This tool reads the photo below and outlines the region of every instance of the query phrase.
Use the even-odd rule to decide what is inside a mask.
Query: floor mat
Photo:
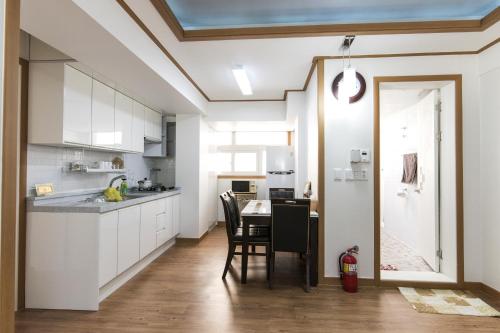
[[[412,288],[407,288],[399,287],[401,293],[416,311],[423,313],[444,314],[449,314],[471,316],[479,316],[500,317],[500,313],[473,294],[467,291],[453,290],[426,289]]]

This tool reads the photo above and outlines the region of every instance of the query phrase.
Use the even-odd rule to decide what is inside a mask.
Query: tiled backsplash
[[[68,171],[68,166],[70,162],[75,162],[80,161],[89,164],[98,161],[110,161],[117,156],[123,158],[127,174],[128,182],[130,187],[137,185],[137,181],[152,176],[155,181],[155,172],[150,173],[152,168],[158,168],[162,171],[156,172],[157,180],[166,186],[175,186],[175,159],[156,159],[144,158],[139,154],[127,154],[112,152],[87,150],[80,148],[54,147],[34,145],[28,145],[27,189],[29,194],[33,194],[34,185],[41,183],[53,183],[56,192],[64,192],[91,189],[100,189],[106,187],[110,180],[117,174],[86,174],[71,172]]]
[[[85,189],[103,188],[106,187],[110,179],[117,175],[109,174],[86,174],[71,172],[68,171],[68,163],[79,161],[90,164],[97,161],[110,161],[115,157],[124,155],[120,153],[105,152],[84,150],[80,148],[74,148],[54,147],[34,145],[28,145],[28,149],[27,160],[28,164],[27,169],[27,181],[28,193],[33,194],[34,184],[43,183],[53,183],[56,192],[64,192]]]

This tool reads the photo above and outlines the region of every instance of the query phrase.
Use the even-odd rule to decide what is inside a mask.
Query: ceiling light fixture
[[[247,75],[246,71],[243,66],[239,65],[234,67],[233,67],[232,71],[235,79],[243,95],[252,95],[253,93],[251,85]]]

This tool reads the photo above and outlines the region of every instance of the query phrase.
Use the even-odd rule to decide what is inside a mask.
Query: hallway
[[[301,277],[297,275],[297,256],[279,256],[277,260],[275,290],[268,290],[265,278],[265,264],[262,256],[249,261],[248,285],[241,286],[239,282],[240,258],[235,259],[226,282],[220,280],[225,260],[227,242],[224,227],[218,226],[197,244],[180,240],[176,245],[103,302],[98,312],[36,310],[25,310],[17,314],[16,332],[56,333],[63,332],[81,333],[86,332],[139,332],[143,333],[160,332],[321,332],[342,331],[365,332],[450,332],[465,331],[498,332],[499,318],[488,318],[421,314],[412,309],[395,288],[364,287],[356,294],[347,294],[337,287],[322,286],[314,289],[308,294],[301,288]],[[480,294],[491,305],[500,308],[500,301]]]

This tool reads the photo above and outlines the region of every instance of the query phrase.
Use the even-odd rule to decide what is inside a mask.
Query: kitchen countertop
[[[85,200],[88,198],[98,196],[102,194],[102,190],[84,191],[58,194],[45,197],[27,197],[27,212],[49,212],[56,213],[60,212],[77,213],[96,213],[100,214],[160,199],[182,193],[180,187],[163,192],[145,192],[148,194],[134,192],[133,195],[139,195],[136,197],[130,197],[120,202],[90,202]]]

